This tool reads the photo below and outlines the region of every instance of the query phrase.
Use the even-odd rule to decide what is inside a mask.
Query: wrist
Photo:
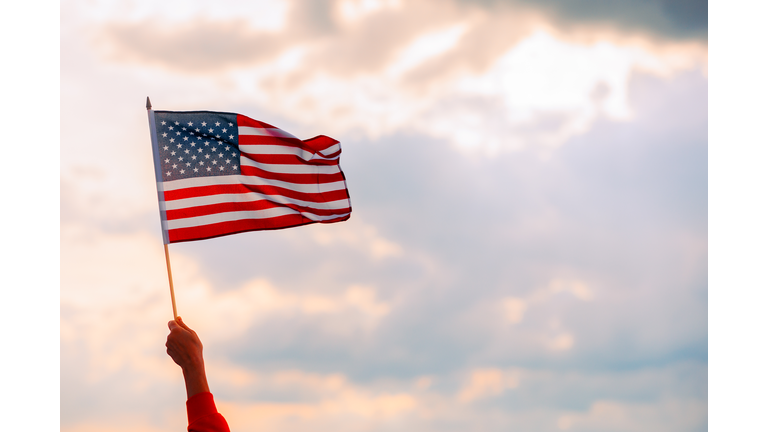
[[[204,369],[204,361],[202,353],[199,351],[193,350],[189,350],[179,355],[175,359],[180,368],[186,373]]]
[[[197,360],[192,360],[180,366],[184,375],[186,376],[189,375],[204,374],[205,369],[203,359]]]
[[[182,367],[183,377],[184,377],[187,394],[188,399],[199,393],[205,392],[209,392],[209,389],[203,364],[200,362],[199,364],[189,365],[185,367]]]

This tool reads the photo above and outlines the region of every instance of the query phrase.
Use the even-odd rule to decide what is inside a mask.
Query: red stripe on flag
[[[282,154],[257,154],[242,152],[241,155],[260,163],[270,164],[301,165],[338,165],[338,159],[326,160],[322,159],[306,160],[296,155]]]
[[[320,135],[303,141],[304,145],[309,148],[314,150],[316,152],[320,152],[334,145],[339,143],[339,141],[329,137],[322,135]]]
[[[267,185],[256,185],[235,184],[231,185],[216,185],[195,187],[164,192],[165,201],[170,202],[175,200],[224,194],[237,194],[253,192],[268,195],[283,196],[304,201],[321,203],[340,200],[348,198],[348,194],[346,189],[322,192],[311,193],[301,192],[279,187]]]
[[[275,127],[268,124],[248,117],[243,115],[237,114],[237,126],[245,126],[261,128],[273,128]]]
[[[307,184],[330,183],[345,180],[343,173],[341,172],[330,174],[298,174],[276,173],[267,171],[254,167],[241,165],[241,174],[246,175],[260,177],[265,179],[276,180],[292,183]]]
[[[266,219],[253,219],[225,222],[207,225],[185,228],[172,229],[168,231],[169,235],[169,241],[172,243],[205,239],[217,237],[249,231],[278,229],[315,223],[316,222],[300,215],[288,215]],[[322,222],[327,223],[340,222],[349,219],[350,214],[336,218]]]
[[[301,140],[292,138],[260,135],[252,135],[240,134],[238,137],[238,143],[241,145],[280,145],[301,148],[305,148],[304,144]]]
[[[173,220],[214,214],[227,212],[238,211],[263,210],[271,208],[281,207],[281,205],[267,200],[259,200],[257,201],[238,203],[230,202],[198,206],[174,210],[166,210],[166,216],[167,220]]]

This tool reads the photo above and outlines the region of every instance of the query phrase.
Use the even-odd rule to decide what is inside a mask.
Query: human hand
[[[176,317],[176,319],[168,322],[170,333],[167,338],[166,346],[168,355],[172,358],[175,363],[181,367],[184,372],[189,372],[199,370],[204,370],[203,357],[202,352],[203,346],[197,334],[184,323],[180,317]]]

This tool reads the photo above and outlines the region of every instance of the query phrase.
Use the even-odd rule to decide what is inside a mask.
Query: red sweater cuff
[[[186,403],[188,419],[190,425],[201,418],[210,415],[217,414],[217,410],[214,402],[212,393],[208,392],[202,392],[197,394],[196,394],[189,398]]]

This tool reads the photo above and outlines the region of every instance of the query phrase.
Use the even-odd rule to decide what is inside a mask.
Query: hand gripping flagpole
[[[165,228],[165,221],[162,194],[163,192],[161,188],[162,179],[158,178],[159,168],[159,159],[154,115],[149,97],[147,97],[146,105],[148,116],[153,152],[153,157],[155,165],[156,181],[158,189],[158,200],[160,207],[161,228],[163,237],[165,255],[170,291],[174,319],[178,316],[175,299],[172,277],[168,246],[168,241],[167,232]]]

